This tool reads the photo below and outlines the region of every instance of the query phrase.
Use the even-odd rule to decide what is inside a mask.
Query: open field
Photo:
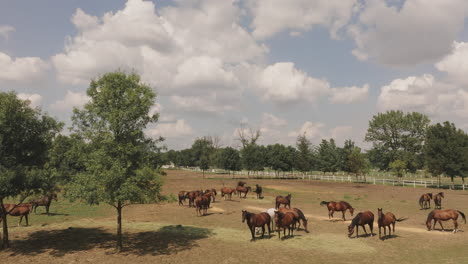
[[[43,208],[39,208],[37,215],[33,213],[30,218],[31,227],[16,227],[17,219],[9,217],[10,235],[13,244],[10,250],[0,252],[0,258],[8,263],[27,263],[33,261],[37,263],[140,263],[144,262],[173,263],[319,263],[350,263],[358,260],[364,263],[468,263],[468,225],[460,224],[460,233],[435,231],[427,232],[424,224],[429,210],[420,210],[417,202],[421,193],[437,191],[435,189],[407,188],[377,185],[291,180],[247,180],[248,185],[253,186],[257,183],[264,186],[264,199],[258,200],[250,193],[247,199],[233,198],[233,201],[223,201],[218,193],[217,200],[208,211],[209,215],[202,217],[196,217],[195,209],[170,203],[128,206],[124,210],[125,251],[119,254],[114,253],[115,213],[112,208],[103,205],[94,207],[68,202],[63,199],[51,206],[52,216],[41,215]],[[275,233],[271,238],[250,242],[250,234],[245,223],[241,223],[241,209],[255,212],[274,207],[274,196],[292,193],[292,207],[301,208],[309,219],[310,234],[300,231],[294,232],[295,237],[280,241]],[[347,238],[347,226],[350,221],[340,221],[341,213],[336,212],[334,221],[328,220],[327,208],[319,205],[322,200],[344,200],[350,202],[358,211],[371,210],[376,216],[378,207],[383,207],[384,211],[391,211],[398,217],[410,217],[407,221],[396,224],[396,236],[384,241],[378,240],[378,223],[374,222],[374,237]],[[220,189],[223,185],[235,187],[236,181],[227,179],[202,179],[201,174],[182,171],[169,171],[163,190],[164,194],[176,193],[180,190],[190,190],[212,188]],[[468,192],[444,190],[446,197],[443,201],[443,208],[453,208],[468,213]],[[453,226],[450,221],[443,225],[450,230]],[[349,212],[345,217],[351,219]]]

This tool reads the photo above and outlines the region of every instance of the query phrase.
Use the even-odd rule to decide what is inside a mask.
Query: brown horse
[[[286,227],[288,230],[288,236],[294,237],[293,232],[296,222],[297,221],[293,213],[289,212],[285,213],[282,213],[276,210],[275,215],[275,223],[277,230],[279,238],[280,238],[280,229],[283,228],[283,235],[285,238]]]
[[[320,204],[321,206],[326,205],[328,209],[329,213],[329,219],[333,218],[333,215],[335,211],[341,211],[342,213],[342,217],[343,221],[346,221],[345,216],[346,209],[347,211],[348,209],[352,217],[353,216],[354,210],[354,209],[349,203],[344,201],[336,202],[332,201],[328,202],[326,201],[322,201]]]
[[[283,204],[285,208],[287,205],[290,209],[292,207],[290,206],[291,200],[291,194],[288,194],[288,195],[284,197],[282,196],[277,196],[275,200],[275,209],[277,209],[281,206],[279,205]]]
[[[442,208],[441,203],[442,205],[442,198],[444,198],[444,194],[443,192],[439,192],[439,193],[435,195],[433,199],[434,199],[435,209],[440,209]]]
[[[247,183],[243,181],[239,181],[237,184],[237,186],[242,186],[243,187],[246,183],[247,185]]]
[[[249,211],[243,210],[242,211],[242,222],[243,224],[246,220],[250,231],[251,231],[252,238],[251,241],[255,241],[255,228],[257,227],[261,227],[262,229],[262,238],[264,237],[265,229],[266,224],[268,228],[268,232],[269,236],[271,234],[270,221],[271,219],[269,214],[264,212],[258,214],[247,212]]]
[[[232,188],[224,187],[222,188],[221,189],[221,197],[224,197],[224,200],[226,200],[226,196],[231,200],[233,192],[235,195],[236,193],[236,189]]]
[[[245,187],[239,186],[236,187],[236,191],[237,193],[239,198],[241,198],[241,194],[244,193],[244,197],[242,198],[246,198],[247,193],[251,190],[251,187],[249,186]]]
[[[179,205],[183,205],[183,203],[188,197],[188,193],[190,192],[184,191],[180,191],[178,194],[179,201]]]
[[[33,205],[30,203],[23,203],[18,205],[12,204],[4,204],[5,209],[8,214],[12,216],[19,216],[20,218],[18,224],[18,226],[20,226],[23,218],[24,216],[26,220],[26,226],[28,226],[29,225],[28,218],[29,213],[32,212]],[[2,218],[0,216],[0,223],[2,222]]]
[[[362,226],[366,235],[368,235],[365,227],[366,223],[369,227],[371,232],[371,236],[373,236],[373,229],[374,215],[373,213],[369,211],[364,211],[366,212],[361,212],[356,215],[353,219],[351,223],[348,227],[348,237],[351,237],[354,232],[354,227],[356,227],[356,238],[359,237],[358,232],[358,226]]]
[[[407,220],[407,218],[401,218],[397,219],[393,213],[389,212],[383,214],[382,208],[378,208],[378,220],[379,234],[379,238],[381,238],[381,229],[383,226],[384,232],[384,239],[387,235],[386,234],[386,227],[388,227],[389,231],[389,238],[391,235],[391,230],[392,232],[391,224],[393,227],[393,232],[395,235],[395,223]]]
[[[442,221],[446,221],[452,219],[454,224],[454,228],[453,232],[456,233],[458,229],[458,225],[457,220],[459,215],[461,215],[464,220],[464,221],[466,225],[466,218],[463,212],[456,210],[450,209],[446,209],[448,210],[434,210],[430,212],[427,218],[426,225],[429,232],[431,229],[431,224],[432,220],[434,220],[434,224],[432,228],[433,229],[435,229],[435,226],[437,222],[439,223],[442,229],[442,231],[446,231],[442,225]]]
[[[281,208],[279,208],[278,211],[282,213],[286,213],[288,212],[293,213],[294,217],[298,224],[297,229],[298,230],[300,229],[301,221],[302,221],[304,227],[304,231],[308,233],[309,233],[308,228],[307,230],[308,222],[308,221],[303,213],[300,209],[296,208],[291,209],[283,207]]]
[[[37,207],[41,206],[45,206],[46,210],[46,212],[49,216],[49,210],[52,200],[58,201],[57,194],[53,193],[53,194],[44,195],[42,198],[33,200],[31,202],[33,206],[34,213],[36,213],[36,211]]]
[[[260,185],[256,184],[256,189],[254,191],[257,195],[257,199],[261,199],[262,197],[262,187]]]
[[[430,206],[430,202],[432,198],[432,193],[426,193],[422,195],[421,196],[419,200],[419,204],[422,210],[423,209],[429,209],[431,205]]]
[[[209,189],[205,190],[205,194],[209,192],[210,192],[212,193],[211,198],[212,198],[212,202],[215,203],[215,198],[217,194],[217,191],[213,188],[211,189]]]
[[[200,191],[192,191],[187,193],[187,197],[189,200],[189,207],[195,207],[195,203],[194,202],[196,198],[196,197],[201,196],[202,192]]]
[[[199,216],[206,215],[207,213],[208,208],[210,207],[210,203],[211,201],[210,196],[206,195],[202,195],[195,198],[195,204],[197,216]],[[203,213],[202,215],[202,211],[203,209]]]

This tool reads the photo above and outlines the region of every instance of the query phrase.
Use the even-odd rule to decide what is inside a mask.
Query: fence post
[[[413,180],[413,185],[414,189],[416,186],[416,182],[417,181]]]

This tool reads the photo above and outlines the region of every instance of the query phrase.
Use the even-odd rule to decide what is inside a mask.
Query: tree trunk
[[[2,248],[10,248],[8,232],[7,217],[7,216],[3,201],[3,198],[1,198],[0,201],[0,208],[2,221],[3,233]]]
[[[122,205],[121,201],[118,201],[118,203],[116,207],[118,216],[117,217],[117,243],[116,247],[118,252],[121,252],[123,247],[122,242]]]

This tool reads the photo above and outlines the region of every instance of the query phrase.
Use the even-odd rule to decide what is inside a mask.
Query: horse
[[[51,194],[45,195],[41,198],[33,200],[29,203],[32,203],[34,212],[35,214],[36,212],[37,207],[41,206],[45,206],[46,210],[46,213],[49,214],[49,210],[52,200],[58,201],[57,194],[53,193]]]
[[[333,218],[333,215],[335,211],[341,211],[342,213],[342,217],[343,221],[346,221],[345,216],[346,209],[347,211],[348,209],[352,217],[353,216],[354,210],[354,209],[349,203],[344,201],[336,202],[332,201],[328,202],[326,201],[322,201],[320,204],[321,206],[326,205],[328,209],[329,213],[329,219]]]
[[[283,228],[283,236],[285,237],[286,228],[288,228],[288,236],[294,237],[293,232],[296,222],[296,220],[293,213],[289,212],[285,213],[282,213],[278,211],[275,211],[275,221],[279,238],[280,238],[280,229]]]
[[[201,196],[196,197],[194,203],[195,201],[196,212],[198,217],[199,216],[206,215],[207,211],[210,206],[210,200],[211,202],[210,196],[205,195],[201,195]],[[203,209],[203,213],[202,215],[202,211]]]
[[[435,209],[441,209],[442,198],[444,198],[444,194],[443,192],[439,192],[439,193],[435,195],[433,199],[434,199]]]
[[[271,219],[272,226],[274,229],[274,221],[276,209],[274,208],[270,208],[265,211],[265,212],[269,214]]]
[[[188,197],[188,193],[190,192],[184,191],[180,191],[178,194],[179,201],[179,205],[183,205],[183,203]]]
[[[429,232],[431,229],[431,224],[432,220],[434,220],[434,224],[432,228],[433,229],[435,229],[435,226],[437,222],[439,223],[443,231],[445,231],[444,227],[442,225],[442,221],[446,221],[452,219],[454,224],[454,228],[453,232],[456,233],[458,229],[458,224],[457,220],[459,215],[461,215],[464,220],[465,225],[466,223],[466,218],[464,213],[460,211],[451,209],[446,209],[448,210],[434,210],[430,212],[427,218],[426,225]]]
[[[241,194],[244,193],[244,197],[242,198],[246,198],[247,193],[251,190],[251,187],[249,186],[246,187],[238,186],[236,188],[237,193],[239,198],[241,198]]]
[[[290,212],[291,213],[295,216],[294,217],[298,224],[297,229],[298,230],[300,229],[301,221],[302,221],[304,227],[304,231],[307,233],[309,233],[308,228],[307,230],[308,220],[300,209],[296,208],[290,209],[283,207],[278,209],[279,212],[284,213]]]
[[[262,197],[262,187],[260,185],[256,184],[256,188],[254,192],[257,194],[257,199],[263,198]]]
[[[271,219],[269,214],[265,212],[259,213],[260,214],[251,213],[245,210],[242,210],[242,222],[243,224],[246,220],[250,231],[251,231],[252,238],[251,241],[255,241],[255,228],[257,227],[261,227],[262,229],[262,238],[264,237],[265,229],[265,225],[267,225],[268,229],[268,233],[270,236],[271,232],[270,223]]]
[[[232,188],[224,187],[222,188],[221,189],[221,197],[224,197],[224,200],[226,200],[226,196],[231,200],[233,192],[235,195],[236,193],[236,189]]]
[[[247,183],[243,181],[239,181],[237,184],[237,186],[241,186],[242,188],[246,183],[247,185]]]
[[[359,237],[358,232],[358,226],[362,226],[364,230],[367,236],[367,232],[365,227],[366,223],[369,227],[371,232],[371,236],[373,236],[373,229],[374,215],[373,213],[369,211],[364,211],[366,212],[361,212],[356,215],[353,219],[351,223],[348,227],[348,237],[351,237],[354,232],[354,227],[356,227],[356,238]]]
[[[431,205],[430,206],[430,202],[432,198],[432,193],[426,193],[422,195],[421,196],[419,200],[419,204],[422,210],[423,209],[429,209]]]
[[[23,203],[18,205],[12,204],[4,204],[5,209],[7,214],[11,215],[12,216],[20,216],[19,223],[18,221],[18,226],[20,226],[23,218],[24,216],[26,220],[26,226],[28,226],[29,225],[28,218],[29,213],[32,212],[33,204],[29,203]],[[0,216],[0,223],[2,222],[2,218]]]
[[[279,205],[283,204],[285,208],[287,205],[290,209],[291,198],[291,194],[288,194],[288,195],[284,197],[282,196],[277,196],[275,200],[275,208],[277,209],[281,206]]]
[[[389,212],[383,214],[383,212],[382,208],[378,208],[378,220],[379,234],[379,238],[381,238],[381,229],[383,226],[384,232],[384,237],[386,237],[386,227],[388,227],[389,231],[389,236],[391,236],[391,224],[393,227],[393,233],[395,233],[395,223],[407,220],[407,218],[401,218],[397,219],[393,213]]]
[[[192,191],[187,193],[187,197],[189,200],[189,207],[195,207],[195,203],[194,202],[196,197],[200,196],[203,193],[200,191]]]
[[[212,197],[212,202],[215,203],[215,197],[217,194],[216,190],[213,188],[211,189],[209,189],[205,190],[205,194],[209,192],[213,193],[212,194],[211,199]]]

